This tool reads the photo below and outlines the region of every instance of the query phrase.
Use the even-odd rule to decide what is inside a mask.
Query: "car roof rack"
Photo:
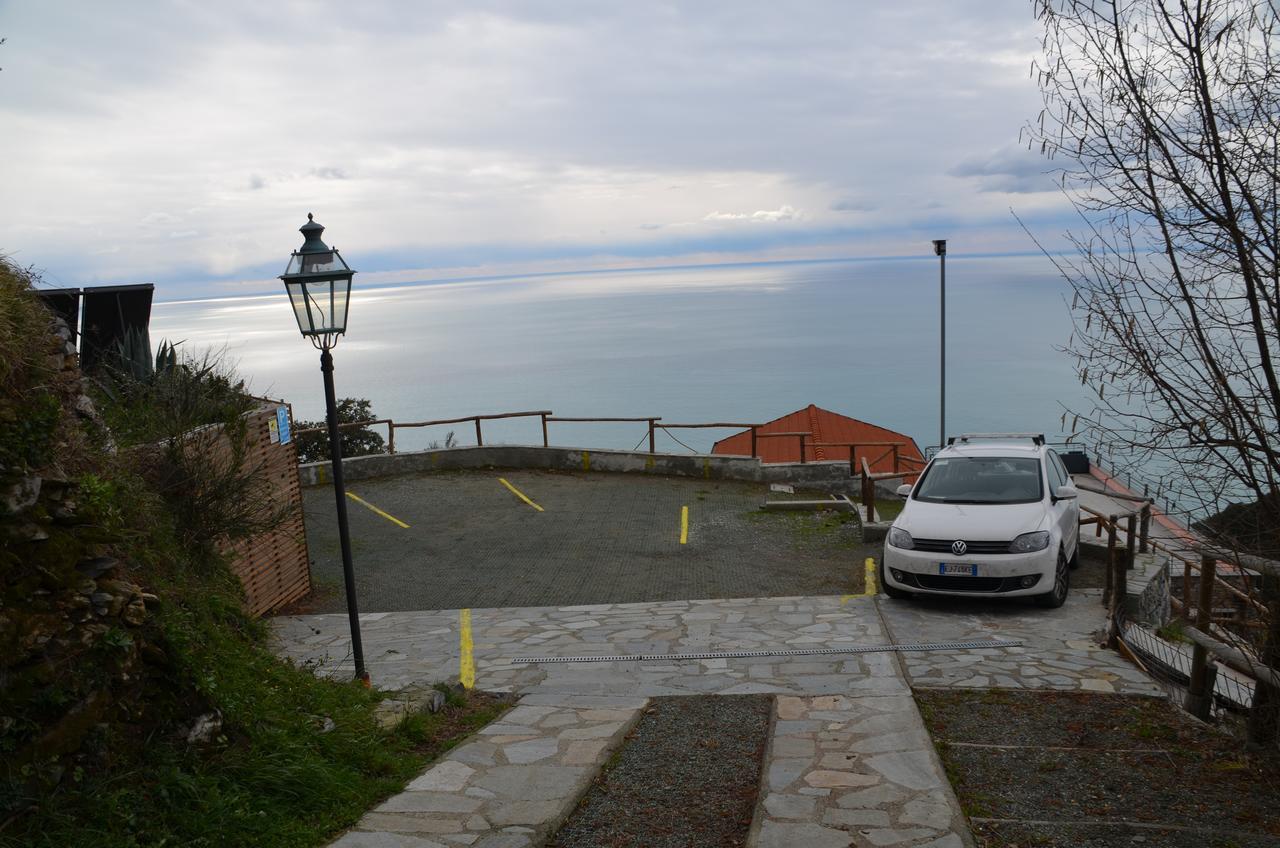
[[[1037,446],[1044,446],[1046,442],[1044,434],[1026,433],[969,433],[950,437],[946,440],[949,446],[958,443],[966,443],[977,440],[1001,440],[1005,441],[1014,440],[1029,439]]]

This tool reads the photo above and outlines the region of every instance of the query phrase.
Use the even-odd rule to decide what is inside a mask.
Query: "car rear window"
[[[927,469],[913,496],[917,500],[939,503],[994,504],[1029,503],[1041,500],[1043,496],[1043,485],[1039,459],[1031,457],[945,457],[936,459]]]

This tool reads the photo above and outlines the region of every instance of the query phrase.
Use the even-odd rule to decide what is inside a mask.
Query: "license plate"
[[[939,563],[939,575],[954,575],[977,576],[977,565],[969,564]]]

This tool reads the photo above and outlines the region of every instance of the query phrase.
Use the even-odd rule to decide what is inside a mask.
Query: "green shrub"
[[[298,435],[295,439],[300,463],[330,461],[330,448],[325,421],[300,421],[295,424],[295,430],[319,429],[323,432]],[[340,431],[340,442],[343,457],[361,456],[386,452],[382,435],[367,427],[352,427]],[[336,410],[339,424],[355,423],[376,419],[368,399],[344,398],[338,402]]]

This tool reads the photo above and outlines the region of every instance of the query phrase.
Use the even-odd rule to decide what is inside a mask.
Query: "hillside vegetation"
[[[443,721],[454,735],[487,718],[454,695],[445,714],[413,716],[388,732],[374,718],[382,694],[353,683],[328,681],[278,659],[267,648],[265,626],[242,611],[240,587],[218,552],[222,542],[261,530],[277,518],[268,511],[246,508],[259,481],[239,450],[216,462],[183,434],[200,425],[220,426],[235,446],[242,413],[251,405],[236,377],[214,364],[167,354],[140,373],[126,366],[88,380],[80,374],[68,335],[31,294],[33,274],[0,262],[0,660],[0,846],[320,845],[414,775],[449,740],[437,738]]]

